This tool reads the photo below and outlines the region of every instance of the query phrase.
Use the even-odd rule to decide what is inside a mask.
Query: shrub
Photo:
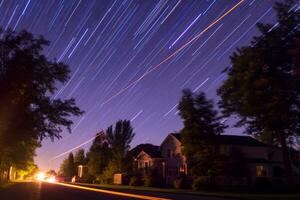
[[[141,180],[139,177],[135,176],[134,176],[130,178],[129,183],[130,186],[138,186],[142,185]]]
[[[144,186],[148,187],[152,187],[154,186],[159,187],[163,186],[163,182],[161,178],[162,178],[159,174],[155,169],[147,169],[149,170],[145,172],[143,176],[143,178]]]
[[[185,177],[181,177],[176,179],[175,179],[173,183],[173,187],[176,189],[184,189],[188,187],[187,181]]]
[[[105,168],[103,172],[99,177],[99,181],[102,183],[110,184],[113,183],[113,177],[116,172],[117,172],[117,168],[115,163],[113,162],[109,162],[109,163],[106,168]]]
[[[213,189],[213,183],[210,177],[206,176],[202,176],[198,177],[193,180],[192,187],[193,190],[208,190]]]
[[[154,177],[153,179],[152,174],[148,173],[145,173],[144,178],[143,176],[144,186],[149,187],[154,186]]]
[[[259,177],[261,178],[257,178],[254,183],[253,186],[254,191],[258,192],[262,192],[271,191],[272,189],[271,183],[270,182],[268,178],[264,177]]]

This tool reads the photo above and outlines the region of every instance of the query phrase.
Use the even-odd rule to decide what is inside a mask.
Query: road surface
[[[223,200],[219,198],[205,197],[183,195],[152,192],[130,191],[114,191],[83,187],[79,186],[75,186],[67,184],[59,184],[32,182],[19,182],[5,188],[0,188],[0,199],[3,200],[122,200],[133,199],[131,200],[140,199],[150,199],[163,200],[172,199],[195,200]]]

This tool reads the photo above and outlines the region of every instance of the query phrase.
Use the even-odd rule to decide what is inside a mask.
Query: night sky
[[[136,134],[132,146],[141,143],[147,143],[160,144],[166,135],[171,132],[180,130],[182,123],[177,112],[177,105],[183,88],[188,88],[196,92],[203,91],[217,102],[216,90],[226,77],[221,71],[230,66],[229,56],[237,47],[249,44],[250,39],[258,33],[255,25],[258,21],[272,23],[276,19],[272,6],[273,0],[246,0],[221,20],[221,16],[240,2],[239,0],[87,0],[0,0],[0,26],[4,29],[10,28],[17,31],[25,29],[37,35],[44,35],[46,39],[51,40],[51,45],[43,51],[51,59],[56,59],[70,65],[71,71],[71,79],[64,85],[57,85],[58,90],[51,98],[67,98],[74,97],[79,107],[87,112],[81,117],[75,118],[71,135],[66,131],[62,132],[63,138],[53,143],[49,140],[43,141],[43,147],[37,150],[36,162],[41,169],[57,168],[65,155],[53,160],[52,158],[92,138],[98,130],[105,129],[119,119],[131,119]],[[226,130],[225,134],[241,134],[243,130],[230,128]],[[216,18],[220,20],[208,29],[206,29]],[[88,150],[90,142],[82,146]]]

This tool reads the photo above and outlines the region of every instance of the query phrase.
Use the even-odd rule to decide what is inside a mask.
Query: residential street
[[[86,189],[82,188],[73,188],[66,185],[60,185],[48,183],[28,182],[19,182],[5,188],[0,188],[0,199],[3,200],[99,200],[103,199],[108,200],[114,200],[137,199],[155,199],[160,200],[167,199],[171,199],[198,200],[221,200],[220,198],[202,197],[172,194],[162,194],[154,192],[143,192],[131,191],[127,190],[126,192],[119,194],[108,194],[111,193],[115,193],[115,191],[110,191],[106,190],[101,192],[97,191],[90,191]],[[139,198],[134,197],[134,195],[140,195]]]

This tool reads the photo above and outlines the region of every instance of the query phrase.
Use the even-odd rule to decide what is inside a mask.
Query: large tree
[[[300,12],[295,10],[292,1],[286,3],[276,3],[274,7],[277,13],[277,21],[276,25],[259,23],[257,26],[261,34],[253,38],[250,45],[237,49],[230,58],[233,67],[228,70],[228,78],[218,90],[218,93],[221,98],[219,104],[222,109],[225,116],[233,115],[237,115],[240,119],[236,125],[246,127],[246,132],[273,144],[278,144],[282,147],[284,160],[287,172],[291,174],[291,164],[288,153],[287,143],[287,139],[294,136],[298,137],[300,132],[300,92],[299,59],[300,53],[299,49],[300,27]]]
[[[75,175],[76,175],[77,170],[74,160],[74,156],[72,152],[71,152],[66,159],[64,159],[60,166],[59,172],[59,176],[60,175],[66,176],[69,180]]]
[[[126,161],[126,157],[128,152],[130,148],[130,144],[135,135],[133,131],[133,129],[129,120],[120,120],[116,122],[115,126],[111,126],[107,128],[106,133],[106,137],[107,135],[108,142],[111,148],[112,154],[113,163],[115,163],[116,167],[119,172],[123,171],[125,169]]]
[[[182,140],[184,148],[184,154],[186,155],[191,173],[196,176],[206,176],[215,174],[218,170],[219,164],[217,156],[217,149],[216,145],[217,136],[222,132],[225,127],[220,121],[216,110],[214,110],[212,101],[207,100],[204,93],[197,94],[193,94],[190,90],[184,90],[180,101],[178,106],[179,114],[183,120],[184,126],[181,132]]]
[[[25,162],[28,157],[20,157],[16,158],[11,156],[7,157],[10,152],[11,155],[20,153],[18,149],[28,147],[28,152],[36,148],[42,139],[47,137],[52,139],[59,138],[63,127],[66,127],[69,131],[72,124],[71,115],[79,116],[83,113],[75,104],[75,99],[69,99],[64,100],[58,99],[51,99],[51,95],[55,93],[59,84],[64,84],[69,78],[70,71],[68,66],[60,62],[50,60],[43,55],[44,47],[48,46],[49,42],[42,37],[36,37],[25,31],[17,33],[10,31],[4,32],[0,31],[1,36],[0,41],[0,137],[0,155],[1,165],[6,167],[10,165],[18,165]],[[33,158],[34,150],[30,157]]]
[[[101,132],[97,133],[95,138],[87,154],[87,158],[88,162],[87,163],[88,173],[94,177],[99,177],[102,173],[106,166],[107,168],[108,163],[111,158],[111,151],[105,134],[102,130]]]
[[[86,160],[85,153],[84,149],[81,148],[75,152],[74,161],[74,162],[76,166],[80,165],[84,165],[86,164]]]

